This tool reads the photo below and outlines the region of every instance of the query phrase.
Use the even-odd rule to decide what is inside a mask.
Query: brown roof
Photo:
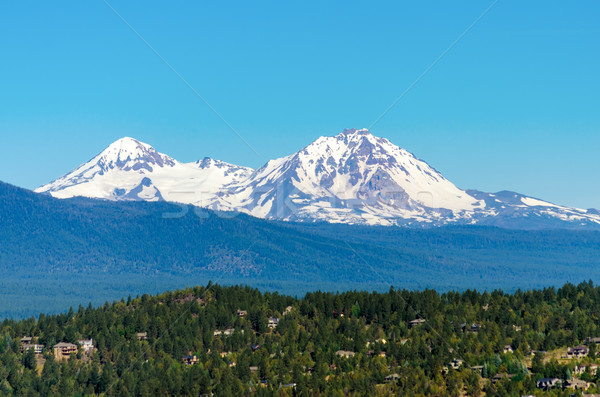
[[[77,348],[77,345],[71,343],[61,342],[55,345],[54,344],[54,348]]]

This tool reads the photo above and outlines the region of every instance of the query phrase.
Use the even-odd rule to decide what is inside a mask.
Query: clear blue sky
[[[316,2],[188,2],[108,1],[260,154],[249,149],[127,26],[102,0],[59,2],[3,2],[0,6],[0,180],[32,189],[54,179],[83,163],[119,137],[133,136],[184,162],[208,156],[251,167],[296,151],[322,135],[333,135],[347,127],[367,127],[493,2],[489,1],[356,3]],[[598,1],[558,2],[501,1],[371,130],[430,163],[460,187],[488,191],[513,190],[562,204],[600,208],[600,26]]]

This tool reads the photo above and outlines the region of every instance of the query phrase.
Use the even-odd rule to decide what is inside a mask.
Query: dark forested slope
[[[453,227],[418,229],[321,224],[293,224],[262,220],[239,214],[218,213],[167,203],[131,202],[113,202],[85,199],[58,200],[9,185],[0,183],[0,267],[6,279],[27,275],[30,279],[47,275],[92,275],[101,283],[110,278],[119,279],[119,274],[139,275],[140,279],[152,275],[162,275],[164,281],[170,277],[191,275],[231,282],[239,282],[298,293],[319,288],[330,289],[365,288],[386,289],[391,285],[414,288],[460,289],[473,287],[515,289],[519,287],[538,287],[600,278],[600,232],[566,231],[521,231],[482,227]]]

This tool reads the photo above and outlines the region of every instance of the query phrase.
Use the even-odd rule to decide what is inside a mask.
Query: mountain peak
[[[226,161],[217,160],[210,157],[204,157],[203,159],[195,161],[196,162],[192,163],[195,167],[202,169],[217,168],[232,170],[243,170],[249,173],[254,170],[250,169],[252,168],[240,166],[225,162]]]
[[[175,161],[167,155],[162,154],[157,151],[150,145],[142,142],[130,137],[124,137],[114,142],[92,160],[104,171],[111,169],[136,170],[141,168],[145,168],[151,171],[151,166],[163,167],[168,166],[170,167],[175,165]]]
[[[351,128],[349,129],[344,129],[339,135],[343,136],[356,135],[361,135],[365,136],[368,135],[372,135],[370,131],[366,128],[357,129],[355,128]]]
[[[349,128],[334,135],[322,136],[296,153],[270,161],[256,170],[227,163],[207,157],[192,163],[181,163],[157,151],[151,146],[130,137],[124,137],[114,142],[98,155],[69,174],[35,191],[49,193],[56,197],[86,196],[114,200],[163,200],[179,202],[228,211],[241,211],[261,218],[299,221],[303,220],[390,225],[413,224],[482,224],[487,225],[524,224],[532,220],[541,224],[600,224],[600,212],[593,210],[586,211],[558,206],[544,201],[510,192],[491,194],[460,189],[425,162],[386,139],[372,135],[368,129]]]
[[[151,148],[151,146],[136,139],[131,137],[122,137],[109,145],[106,149],[117,148],[123,150],[130,150],[142,148],[147,148],[145,149]]]

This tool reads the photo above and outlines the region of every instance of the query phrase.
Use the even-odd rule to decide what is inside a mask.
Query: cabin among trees
[[[193,365],[198,363],[199,361],[198,357],[195,355],[187,355],[182,357],[182,362],[186,365]]]
[[[77,345],[71,343],[61,342],[54,345],[53,348],[53,352],[55,360],[59,361],[69,359],[72,354],[76,354],[78,350]]]

